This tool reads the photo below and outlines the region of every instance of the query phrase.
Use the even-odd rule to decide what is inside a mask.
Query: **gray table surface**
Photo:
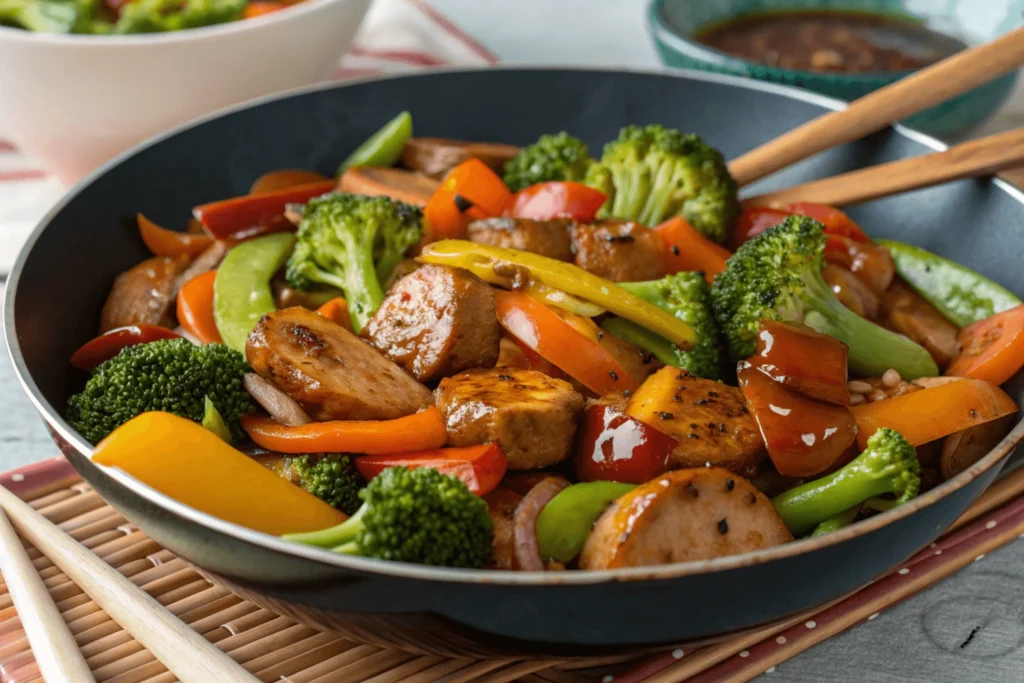
[[[1024,545],[1019,541],[983,558],[942,583],[866,623],[817,646],[763,676],[758,680],[800,683],[904,683],[908,682],[1007,683],[1024,680]],[[504,61],[526,63],[653,66],[659,62],[645,32],[645,2],[638,0],[511,0],[499,3],[479,0],[431,0],[433,4],[485,44]],[[35,410],[21,392],[4,349],[0,365],[0,472],[57,454]]]

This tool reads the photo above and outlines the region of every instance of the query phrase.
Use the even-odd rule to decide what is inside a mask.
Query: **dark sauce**
[[[871,14],[823,11],[747,15],[709,28],[695,37],[698,41],[720,51],[748,61],[785,69],[804,71],[858,73],[909,70],[926,66],[964,49],[967,45],[958,39],[935,32],[914,21]]]

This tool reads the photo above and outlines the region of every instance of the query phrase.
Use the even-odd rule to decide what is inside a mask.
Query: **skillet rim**
[[[324,549],[293,543],[219,519],[172,499],[119,470],[96,466],[103,474],[151,504],[182,519],[272,552],[298,557],[338,569],[405,579],[472,584],[523,586],[593,585],[614,581],[663,580],[726,571],[780,560],[839,544],[878,529],[932,505],[963,488],[1008,456],[1024,439],[1024,416],[998,445],[963,473],[905,504],[824,536],[799,540],[758,551],[712,559],[643,567],[567,572],[526,572],[436,567],[337,554]],[[652,75],[708,82],[780,95],[836,111],[847,106],[840,100],[792,87],[730,75],[665,67],[643,68],[587,67],[545,65],[492,65],[475,67],[448,67],[421,72],[351,79],[342,83],[326,82],[284,91],[230,106],[168,130],[112,158],[74,185],[47,213],[29,235],[8,275],[4,299],[3,328],[9,357],[23,391],[52,430],[82,455],[91,459],[92,446],[73,430],[58,411],[44,398],[25,364],[15,325],[15,302],[23,269],[38,239],[57,215],[95,181],[133,155],[189,129],[230,114],[301,95],[376,82],[498,70],[526,72],[545,71]],[[896,123],[892,127],[900,135],[938,152],[948,148],[942,141]],[[1024,191],[997,177],[989,181],[1024,206]]]

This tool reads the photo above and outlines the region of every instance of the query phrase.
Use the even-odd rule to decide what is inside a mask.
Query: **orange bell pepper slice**
[[[505,475],[507,468],[507,460],[500,446],[496,443],[488,443],[480,445],[457,448],[444,448],[389,455],[368,455],[357,458],[355,462],[356,468],[367,481],[371,480],[387,468],[399,466],[408,468],[427,467],[435,469],[444,474],[457,477],[474,493],[480,496],[485,495],[494,489]]]
[[[608,351],[595,340],[589,338],[543,304],[524,293],[496,290],[495,295],[497,316],[500,324],[507,332],[532,350],[598,395],[603,395],[613,391],[634,390],[640,385]]]
[[[263,448],[279,452],[296,454],[326,452],[389,454],[438,448],[446,444],[447,434],[443,418],[435,407],[430,407],[418,413],[393,420],[373,421],[338,421],[316,422],[294,427],[283,425],[266,416],[246,415],[242,417],[241,425],[255,443]]]
[[[669,274],[686,271],[702,271],[710,284],[716,275],[726,269],[726,261],[731,255],[730,251],[706,238],[695,230],[686,220],[680,217],[673,217],[653,229],[661,238],[665,246],[665,260],[667,269]]]
[[[345,515],[224,442],[211,431],[190,420],[163,412],[146,412],[122,425],[97,445],[92,459],[94,463],[120,469],[151,487],[180,502],[224,520],[273,535],[319,530],[339,524],[346,519]]]
[[[287,203],[305,203],[312,199],[335,189],[335,181],[329,180],[295,186],[287,187],[275,191],[252,195],[246,195],[201,205],[193,208],[193,215],[201,223],[208,234],[218,239],[226,239],[248,237],[262,225],[270,223],[283,226],[278,220],[284,213]]]
[[[194,259],[211,245],[214,240],[205,234],[193,234],[165,229],[157,225],[140,213],[137,216],[137,223],[141,237],[146,246],[154,255],[174,258],[184,255]]]
[[[962,379],[876,402],[857,405],[850,408],[859,428],[858,439],[859,445],[863,449],[868,438],[880,428],[887,427],[898,431],[911,445],[918,446],[959,431],[1015,413],[1018,409],[1014,401],[997,386],[981,379]]]
[[[180,288],[177,296],[176,311],[179,324],[201,343],[222,343],[222,338],[215,322],[214,309],[214,284],[216,277],[216,271],[209,271],[195,277],[187,282]]]
[[[79,348],[70,358],[70,363],[75,367],[82,370],[90,370],[115,356],[125,347],[166,339],[172,339],[181,337],[176,332],[160,326],[148,324],[140,324],[113,329],[91,340]]]
[[[287,7],[287,4],[273,0],[253,0],[248,3],[243,12],[242,19],[251,19],[278,11]]]
[[[316,312],[328,319],[346,328],[351,332],[354,332],[350,314],[346,299],[342,297],[335,297],[318,308]]]
[[[586,223],[593,222],[598,211],[608,198],[600,191],[580,183],[568,181],[550,181],[536,184],[525,188],[515,194],[511,213],[513,217],[544,221],[559,218],[567,218]]]
[[[325,182],[329,180],[326,176],[316,172],[300,169],[281,169],[270,171],[260,176],[255,180],[250,188],[250,195],[264,194],[298,186],[314,183]],[[250,2],[247,8],[251,8],[255,5],[279,5],[278,9],[285,8],[287,4],[274,1],[257,0],[254,2]]]
[[[817,400],[845,405],[851,405],[851,398],[847,383],[848,375],[848,346],[833,337],[819,333],[805,327],[766,319],[759,323],[756,352],[748,361],[774,380],[795,391]]]
[[[947,375],[968,377],[985,380],[997,385],[1003,384],[1016,374],[1024,364],[1024,304],[973,323],[961,330],[957,341],[961,351],[946,370]]]
[[[513,195],[498,175],[479,159],[471,158],[454,167],[446,176],[423,210],[425,233],[431,241],[450,238],[460,238],[464,236],[467,226],[472,220],[503,215],[512,208]]]

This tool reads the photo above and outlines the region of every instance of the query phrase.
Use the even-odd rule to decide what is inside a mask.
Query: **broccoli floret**
[[[86,8],[85,4],[71,0],[56,0],[50,1],[28,0],[0,0],[0,26],[12,26],[36,32],[51,33],[70,33],[81,19]]]
[[[870,322],[850,311],[839,302],[821,275],[825,235],[821,224],[805,216],[789,216],[781,224],[765,231],[743,244],[727,262],[727,269],[716,277],[711,289],[712,307],[733,360],[743,359],[755,353],[757,329],[762,318],[803,324],[819,332],[835,337],[848,345],[848,361],[851,371],[861,376],[881,376],[888,368],[895,368],[904,379],[938,375],[938,369],[930,354],[922,347],[906,337],[896,334]]]
[[[166,411],[202,424],[208,397],[227,424],[236,443],[244,437],[239,418],[251,408],[251,400],[241,381],[249,366],[242,354],[222,344],[194,345],[184,339],[170,339],[127,347],[116,356],[97,367],[81,392],[68,399],[67,421],[90,442],[97,443],[122,424],[145,412]]]
[[[331,193],[311,200],[306,206],[298,229],[296,246],[287,264],[286,276],[290,285],[298,289],[309,289],[316,283],[333,286],[343,291],[347,300],[354,328],[359,332],[383,301],[382,282],[386,281],[406,251],[422,237],[421,213],[418,208],[384,197],[370,197],[345,193]]]
[[[113,28],[115,34],[131,34],[176,31],[235,21],[241,18],[247,4],[247,0],[134,0],[123,5],[118,19]]]
[[[691,350],[683,350],[670,342],[633,322],[620,318],[610,318],[601,324],[610,333],[626,340],[653,354],[663,363],[686,370],[692,374],[709,379],[722,379],[721,345],[720,335],[710,305],[710,291],[703,274],[699,272],[680,272],[655,281],[619,283],[619,286],[653,304],[685,322],[697,333],[699,340]]]
[[[493,529],[487,505],[457,478],[426,467],[411,470],[403,467],[386,468],[358,494],[364,503],[355,514],[340,525],[320,531],[283,536],[287,540],[330,548],[337,552],[389,560],[440,566],[480,568],[490,554]]]
[[[885,494],[895,494],[897,505],[907,502],[918,494],[920,488],[919,465],[914,448],[895,430],[881,427],[867,440],[866,449],[852,461],[837,471],[789,490],[772,499],[773,505],[788,528],[796,535],[804,534],[827,520],[873,497]]]
[[[367,485],[365,481],[356,469],[353,457],[345,454],[330,453],[293,456],[285,456],[277,472],[281,475],[332,506],[350,515],[354,514],[362,504],[358,493]]]
[[[585,143],[563,131],[557,134],[541,136],[536,143],[523,148],[518,154],[507,162],[504,168],[504,182],[513,192],[537,183],[551,181],[582,181],[593,161]]]
[[[585,182],[605,193],[608,198],[598,217],[637,221],[651,227],[675,216],[682,216],[700,233],[718,243],[724,243],[729,236],[739,211],[736,182],[729,173],[722,154],[693,134],[686,135],[659,125],[650,125],[645,127],[631,126],[622,129],[617,140],[605,145],[601,159],[590,167]]]

